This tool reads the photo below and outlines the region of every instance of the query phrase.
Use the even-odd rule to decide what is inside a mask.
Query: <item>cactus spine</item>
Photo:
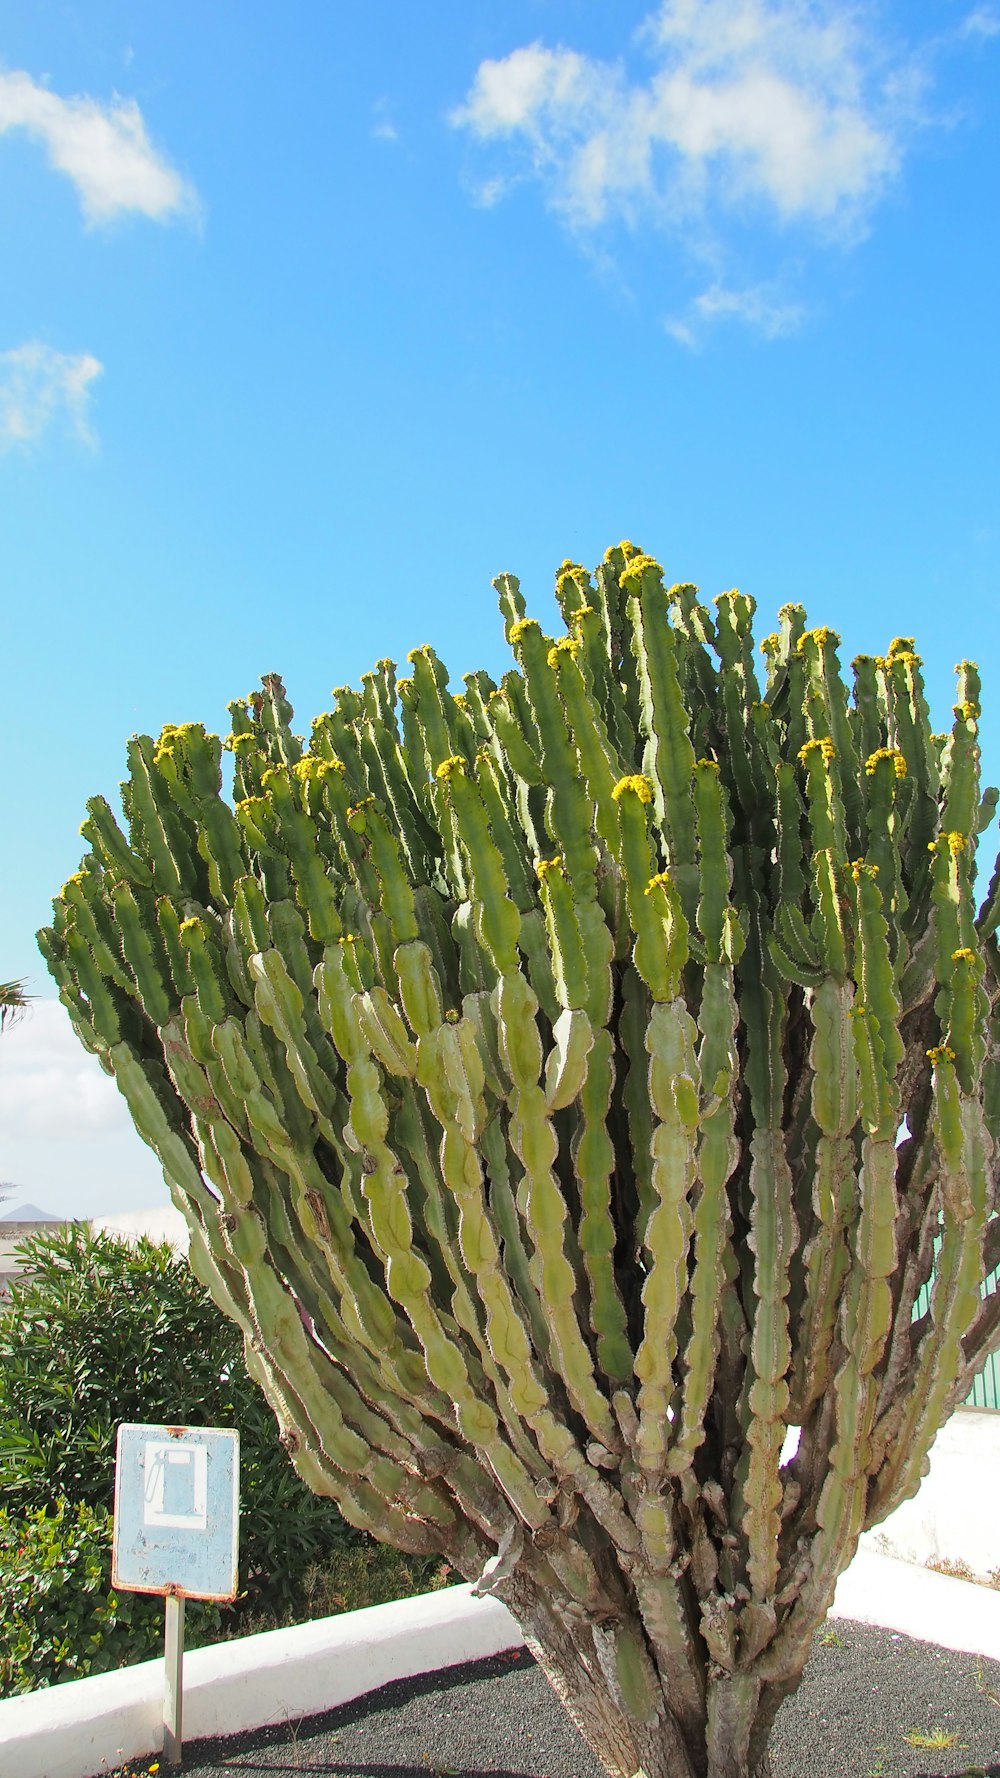
[[[997,798],[978,789],[978,674],[963,662],[951,734],[933,736],[911,638],[841,674],[835,635],[786,606],[757,682],[750,599],[726,593],[711,615],[688,585],[665,589],[658,565],[625,542],[591,575],[565,562],[556,580],[566,635],[546,637],[510,575],[496,582],[515,665],[499,686],[477,672],[457,696],[432,649],[415,649],[406,679],[386,660],[320,718],[304,748],[277,676],[231,712],[236,805],[223,797],[220,740],[193,723],[130,743],[124,833],[99,797],[82,829],[91,849],[39,940],[81,1039],[113,1074],[192,1228],[191,1264],[236,1322],[301,1473],[358,1525],[411,1551],[435,1551],[506,1602],[609,1773],[626,1778],[745,1778],[766,1771],[766,1735],[861,1533],[916,1489],[933,1435],[1000,1338],[1000,1303],[981,1289],[1000,1247],[992,1221],[1000,1114],[1000,870],[977,915],[975,848]],[[788,1425],[802,1427],[798,1455],[781,1463]],[[934,1272],[929,1309],[915,1320],[914,1301]]]

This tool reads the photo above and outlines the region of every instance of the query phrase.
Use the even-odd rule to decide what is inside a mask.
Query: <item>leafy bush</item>
[[[112,1519],[108,1509],[61,1501],[53,1511],[35,1507],[20,1517],[0,1508],[0,1698],[157,1656],[163,1645],[163,1601],[157,1597],[113,1591],[110,1584]],[[191,1647],[212,1639],[222,1622],[219,1608],[207,1602],[191,1602],[186,1618],[186,1639]]]
[[[219,1311],[169,1245],[142,1240],[133,1245],[78,1224],[30,1238],[22,1247],[26,1270],[13,1282],[11,1302],[0,1316],[0,1494],[11,1517],[33,1515],[59,1501],[109,1514],[113,1503],[115,1433],[119,1422],[236,1426],[241,1433],[241,1488],[240,1585],[243,1605],[257,1612],[294,1610],[306,1571],[326,1565],[333,1550],[367,1541],[344,1522],[333,1502],[315,1497],[297,1477],[280,1442],[274,1415],[247,1373],[239,1332]]]

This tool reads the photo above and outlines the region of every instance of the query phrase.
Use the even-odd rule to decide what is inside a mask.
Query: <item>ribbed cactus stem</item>
[[[757,653],[752,599],[731,590],[710,609],[630,542],[619,543],[591,575],[564,561],[555,588],[566,634],[546,636],[512,575],[495,583],[514,664],[500,679],[468,672],[458,693],[432,647],[414,648],[406,675],[382,659],[299,739],[281,679],[232,704],[226,742],[194,723],[130,741],[121,827],[103,797],[87,803],[86,854],[39,942],[80,1038],[114,1077],[189,1223],[194,1271],[235,1322],[300,1473],[357,1525],[409,1551],[434,1552],[506,1603],[610,1774],[651,1778],[759,1778],[777,1703],[793,1689],[857,1537],[915,1489],[936,1431],[1000,1336],[1000,1299],[982,1289],[1000,1258],[995,1186],[1000,1125],[1000,868],[983,896],[975,854],[998,797],[979,785],[979,671],[961,662],[950,728],[935,736],[912,637],[841,669],[837,634],[789,604]],[[788,1426],[801,1428],[797,1457],[780,1463]],[[223,747],[233,756],[233,802],[223,792]]]

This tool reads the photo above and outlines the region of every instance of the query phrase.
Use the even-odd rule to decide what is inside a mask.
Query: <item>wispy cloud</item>
[[[0,72],[0,134],[19,129],[43,145],[53,168],[73,180],[86,220],[91,224],[105,224],[123,213],[136,212],[161,222],[198,211],[195,191],[152,145],[138,104],[116,96],[105,105],[85,96],[61,97],[23,71]]]
[[[854,11],[814,0],[665,0],[643,25],[639,40],[656,65],[647,80],[631,80],[622,66],[537,42],[480,65],[465,102],[452,113],[452,122],[483,140],[509,139],[525,148],[552,204],[578,225],[595,225],[616,212],[652,206],[677,214],[696,206],[758,200],[782,221],[805,220],[827,224],[856,214],[874,201],[899,165],[900,152],[876,47],[867,39]]]
[[[960,28],[962,35],[990,39],[1000,34],[1000,15],[993,6],[977,6],[965,17]]]
[[[667,317],[663,323],[668,333],[680,343],[695,349],[701,344],[708,329],[715,323],[736,321],[769,339],[781,338],[796,332],[805,320],[806,310],[803,304],[784,299],[775,284],[759,284],[742,288],[731,288],[719,283],[715,283],[694,298],[688,310],[683,315]]]
[[[104,1073],[95,1057],[87,1054],[76,1037],[60,1001],[38,999],[31,1004],[28,1014],[4,1032],[0,1089],[0,1124],[5,1144],[41,1138],[47,1141],[90,1142],[127,1129],[129,1121],[126,1107],[111,1078]]]
[[[40,341],[32,341],[0,354],[0,449],[29,445],[39,439],[52,425],[60,424],[84,443],[93,446],[96,441],[87,417],[92,384],[104,368],[91,353],[63,353]]]
[[[373,109],[373,119],[371,134],[374,139],[396,144],[400,138],[399,130],[393,118],[389,101],[383,97],[375,102]]]
[[[914,115],[914,87],[924,79],[916,58],[885,50],[864,10],[837,0],[659,0],[630,47],[647,59],[638,75],[622,60],[599,60],[567,47],[532,43],[480,64],[463,103],[450,114],[453,125],[492,151],[478,201],[493,201],[527,176],[539,181],[548,204],[583,238],[616,221],[661,225],[721,274],[734,236],[754,222],[782,231],[806,227],[823,238],[851,242],[864,233],[872,210],[900,170]],[[743,291],[714,286],[700,297],[701,317],[731,315],[775,336],[799,322],[801,311],[769,303],[751,282]],[[992,10],[983,5],[966,23],[985,34]]]

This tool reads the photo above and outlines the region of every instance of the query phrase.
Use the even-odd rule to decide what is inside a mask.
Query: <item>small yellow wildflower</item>
[[[642,774],[633,774],[624,777],[617,782],[612,790],[613,800],[619,801],[626,792],[633,792],[642,804],[647,804],[653,801],[653,787],[649,778]]]

